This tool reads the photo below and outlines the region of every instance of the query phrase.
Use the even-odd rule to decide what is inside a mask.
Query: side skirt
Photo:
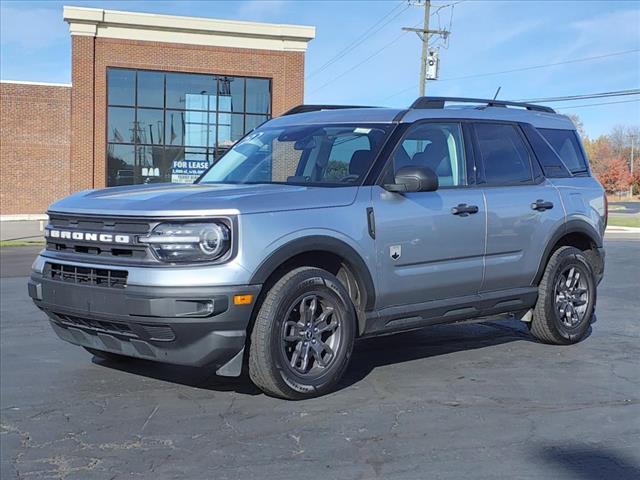
[[[431,325],[456,322],[506,313],[526,310],[534,306],[537,299],[538,291],[537,287],[525,287],[512,289],[441,300],[436,300],[413,305],[395,306],[375,311],[367,312],[366,324],[362,336],[374,335],[425,327]]]

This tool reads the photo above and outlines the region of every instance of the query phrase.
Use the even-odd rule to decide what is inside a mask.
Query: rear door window
[[[572,174],[583,173],[588,172],[587,163],[575,133],[573,130],[545,129],[538,129],[539,131],[559,156]]]
[[[491,185],[502,185],[532,183],[531,157],[522,136],[514,125],[504,124],[478,123],[475,128],[478,145],[484,168],[484,180]]]

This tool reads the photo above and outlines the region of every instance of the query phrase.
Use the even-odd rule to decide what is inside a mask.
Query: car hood
[[[49,207],[49,212],[127,216],[193,216],[223,214],[247,214],[316,208],[323,208],[349,205],[354,202],[358,187],[344,187],[338,188],[272,184],[248,185],[202,184],[155,184],[108,188],[96,190],[87,190],[74,194],[56,202]]]

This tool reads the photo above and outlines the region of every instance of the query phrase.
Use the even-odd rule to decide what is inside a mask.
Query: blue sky
[[[145,12],[309,25],[317,26],[317,38],[310,43],[307,58],[306,103],[338,103],[407,106],[417,96],[420,48],[420,42],[414,33],[402,34],[401,27],[419,25],[423,9],[400,1],[282,1],[278,0],[222,1],[139,1],[35,2],[2,0],[0,4],[0,79],[70,83],[70,40],[67,26],[62,19],[62,4]],[[441,80],[429,82],[426,93],[433,95],[492,97],[499,85],[501,99],[526,99],[640,88],[640,52],[513,73],[461,79],[456,77],[495,72],[640,49],[640,1],[484,1],[468,0],[451,7],[442,8],[431,19],[432,27],[453,27],[447,49],[441,49]],[[558,103],[560,112],[579,114],[590,137],[604,134],[617,124],[640,125],[640,101],[582,108],[567,107],[611,101],[638,100],[640,96],[629,97]],[[389,23],[348,54],[320,72],[315,72],[337,53],[356,39],[396,6]],[[433,10],[457,0],[433,1]]]

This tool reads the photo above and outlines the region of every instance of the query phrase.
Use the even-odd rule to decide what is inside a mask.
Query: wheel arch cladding
[[[538,285],[542,278],[544,271],[549,260],[555,251],[562,246],[573,246],[583,251],[600,248],[603,243],[602,238],[598,233],[594,227],[587,222],[582,220],[573,219],[564,224],[554,232],[544,251],[536,274],[532,283],[534,285]]]
[[[279,247],[266,258],[255,271],[250,281],[253,284],[264,284],[279,269],[297,257],[304,259],[304,255],[322,254],[339,258],[348,268],[355,278],[361,293],[365,295],[363,310],[372,310],[375,304],[375,288],[372,275],[364,260],[356,250],[345,242],[332,237],[317,235],[293,240]],[[321,268],[323,265],[312,265]]]

